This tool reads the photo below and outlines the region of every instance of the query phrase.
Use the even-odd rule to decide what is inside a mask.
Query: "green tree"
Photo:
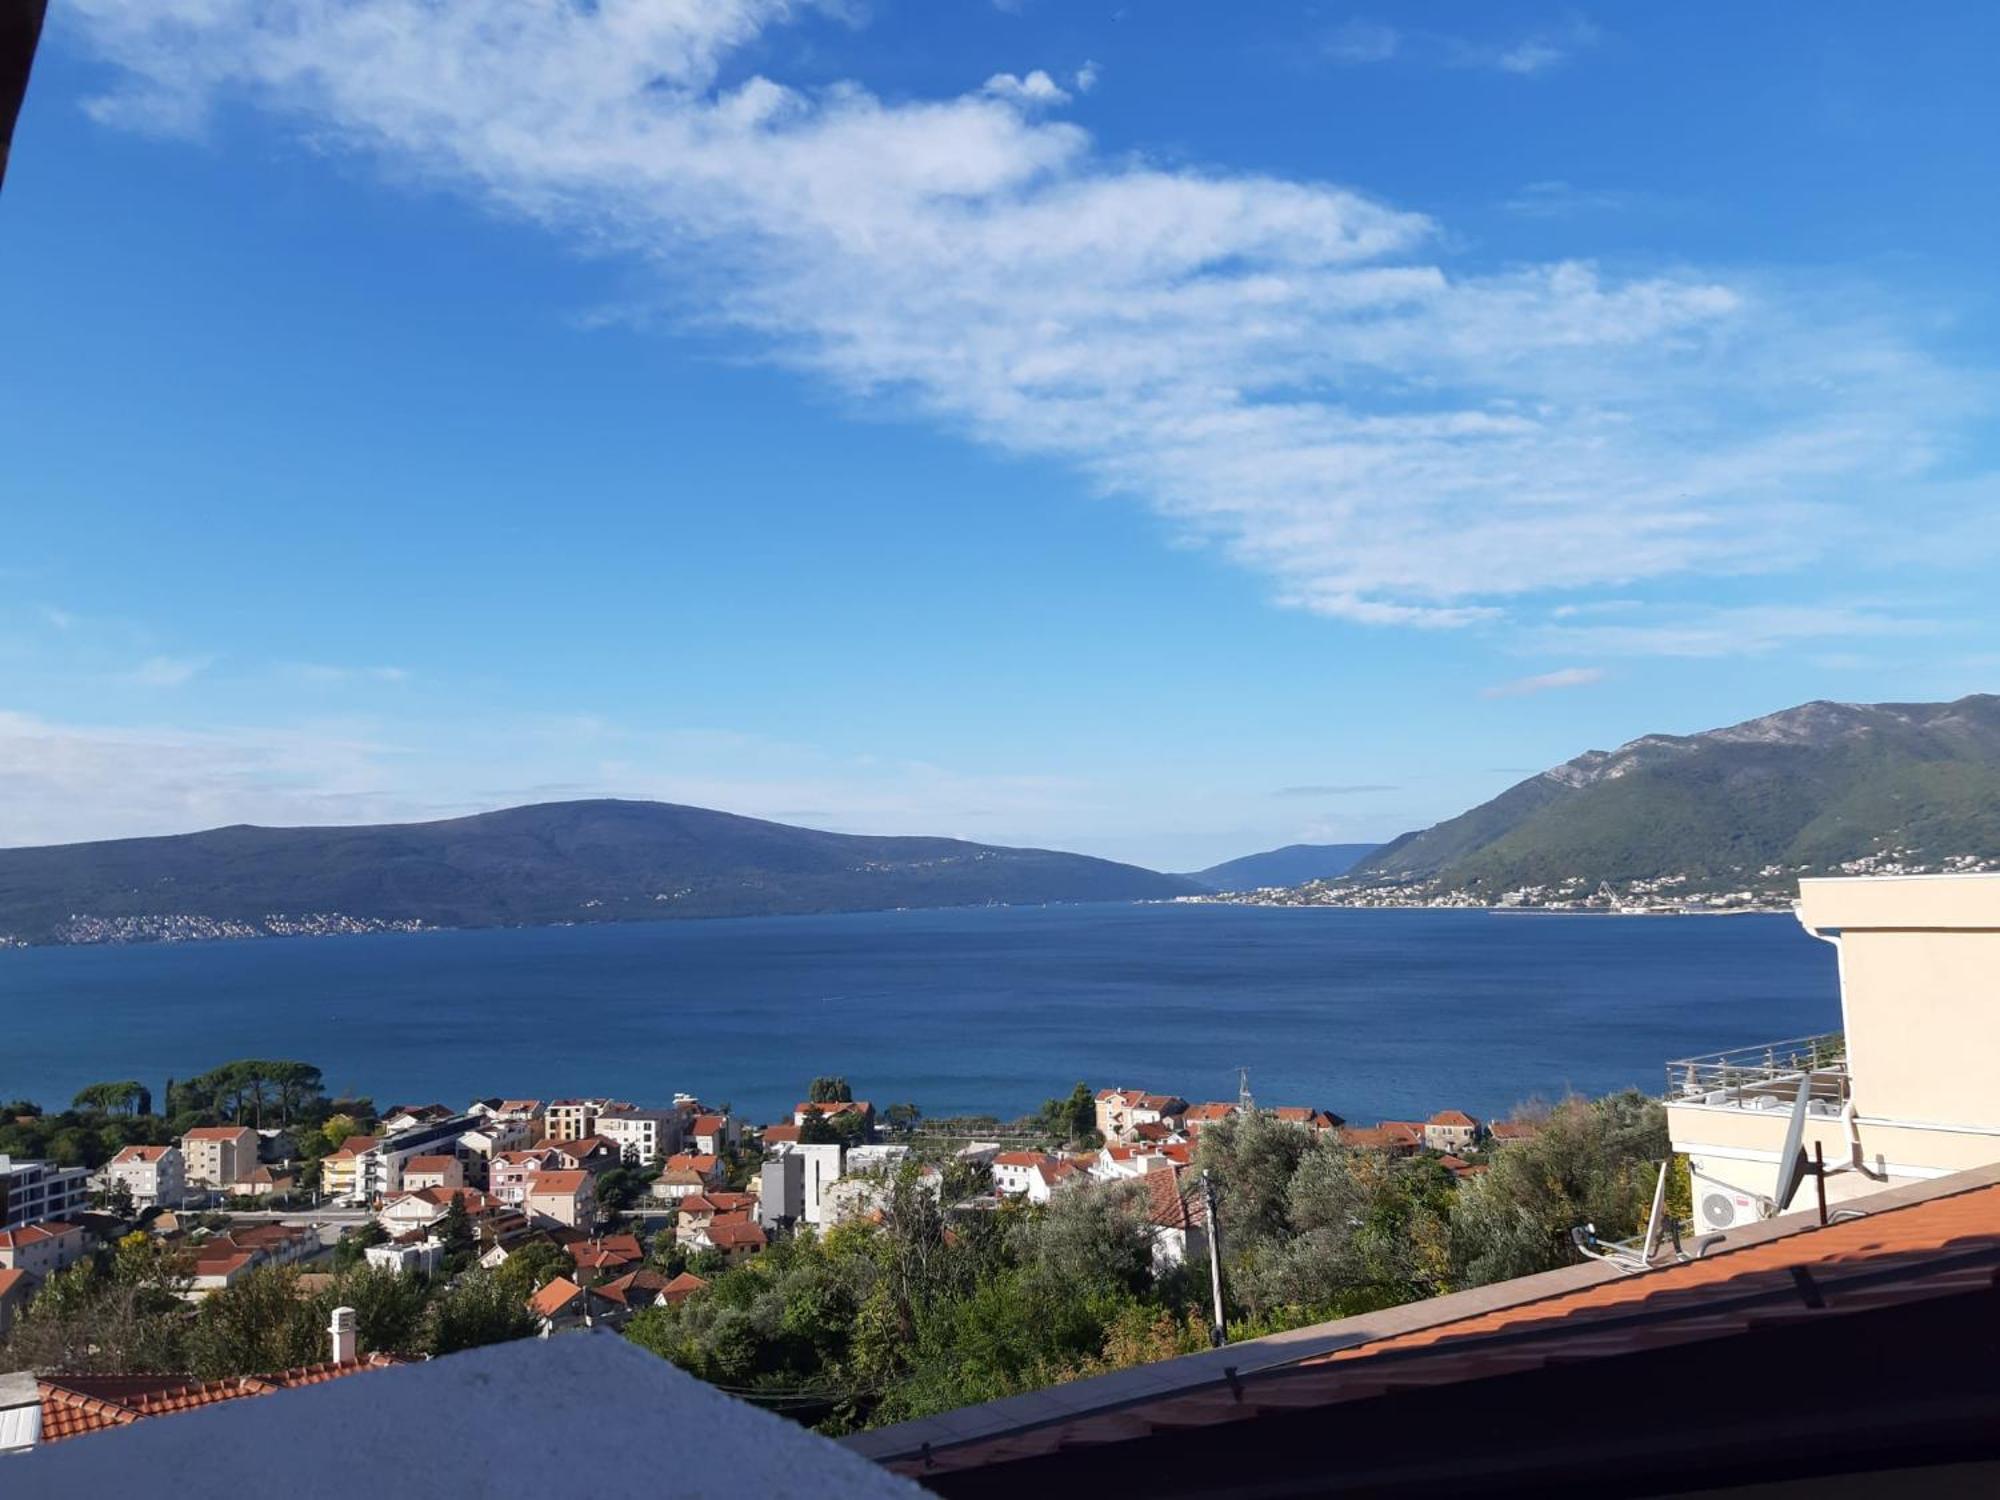
[[[253,1271],[227,1288],[211,1293],[201,1304],[188,1340],[189,1367],[202,1378],[267,1373],[322,1361],[325,1357],[323,1326],[316,1301],[301,1296],[296,1268],[268,1267]]]
[[[426,1344],[431,1355],[442,1355],[473,1347],[530,1337],[537,1325],[522,1300],[513,1296],[511,1288],[492,1273],[475,1269],[457,1280],[431,1303]]]
[[[141,1115],[151,1113],[151,1093],[136,1080],[91,1084],[77,1093],[72,1102],[74,1109],[109,1114]]]
[[[1096,1138],[1095,1096],[1087,1084],[1079,1082],[1067,1096],[1047,1100],[1034,1119],[1035,1128],[1059,1145],[1084,1142]]]
[[[344,1141],[360,1132],[360,1123],[353,1115],[337,1113],[328,1118],[320,1128],[321,1137],[329,1147],[337,1149]]]
[[[355,1309],[358,1345],[363,1354],[380,1352],[412,1357],[425,1352],[430,1289],[424,1278],[364,1264],[339,1273],[331,1285],[313,1298],[313,1320],[320,1329],[328,1328],[333,1308],[344,1306]]]
[[[1603,1239],[1626,1238],[1643,1230],[1659,1164],[1670,1152],[1663,1105],[1634,1091],[1595,1099],[1568,1098],[1552,1110],[1534,1138],[1493,1152],[1488,1172],[1467,1183],[1458,1193],[1451,1218],[1451,1257],[1457,1280],[1469,1287],[1566,1265],[1574,1258],[1568,1231],[1579,1224],[1594,1223]]]
[[[374,1220],[369,1220],[348,1231],[335,1243],[332,1254],[332,1263],[338,1272],[365,1264],[365,1250],[374,1246],[387,1243],[390,1237],[386,1229]]]
[[[504,1262],[491,1273],[497,1283],[504,1287],[510,1296],[523,1303],[537,1290],[556,1277],[569,1275],[574,1269],[574,1260],[560,1248],[546,1240],[534,1239],[520,1245],[509,1254]]]
[[[810,1083],[807,1098],[810,1103],[841,1103],[852,1102],[852,1091],[847,1078],[835,1075],[823,1075],[814,1078]]]
[[[454,1193],[434,1232],[435,1237],[444,1247],[443,1265],[447,1275],[456,1275],[471,1265],[477,1254],[477,1237],[462,1196]]]
[[[596,1194],[600,1206],[607,1215],[623,1214],[643,1197],[648,1189],[650,1177],[638,1167],[618,1166],[604,1172],[596,1179]]]

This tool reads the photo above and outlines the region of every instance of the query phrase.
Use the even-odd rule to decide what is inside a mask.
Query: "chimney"
[[[355,1363],[358,1357],[357,1313],[352,1307],[333,1308],[329,1332],[331,1336],[331,1357],[335,1364]]]

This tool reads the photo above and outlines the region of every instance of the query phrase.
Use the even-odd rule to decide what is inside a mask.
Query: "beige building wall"
[[[1846,1114],[1810,1114],[1802,1140],[1809,1159],[1817,1145],[1829,1165],[1850,1168],[1826,1179],[1830,1205],[1898,1184],[2000,1161],[2000,874],[1803,880],[1796,912],[1804,927],[1837,943],[1851,1100]],[[1674,1147],[1691,1158],[1698,1222],[1706,1191],[1732,1194],[1739,1219],[1756,1216],[1754,1200],[1774,1193],[1791,1111],[1669,1101],[1668,1116]],[[1817,1194],[1808,1180],[1790,1206],[1793,1213],[1813,1211]]]

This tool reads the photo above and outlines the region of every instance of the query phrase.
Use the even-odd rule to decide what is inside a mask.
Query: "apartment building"
[[[218,1191],[226,1191],[248,1176],[258,1164],[259,1134],[248,1126],[225,1125],[192,1129],[181,1138],[180,1146],[185,1164],[185,1179],[188,1185]]]
[[[681,1149],[686,1115],[678,1109],[655,1109],[628,1107],[596,1116],[594,1134],[615,1144],[627,1164],[649,1165]]]
[[[1675,1060],[1667,1065],[1667,1113],[1673,1148],[1689,1158],[1697,1230],[1714,1233],[1777,1214],[1816,1211],[1821,1186],[1830,1205],[2000,1161],[2000,879],[2000,874],[1818,878],[1802,880],[1795,914],[1809,933],[1834,945],[1839,976],[1841,1030]]]
[[[134,1145],[121,1149],[105,1167],[105,1176],[109,1182],[123,1184],[130,1193],[134,1206],[141,1210],[157,1207],[171,1208],[180,1206],[186,1195],[185,1159],[180,1149],[174,1145],[158,1146]]]
[[[88,1206],[88,1171],[81,1167],[61,1167],[47,1161],[18,1159],[0,1153],[0,1229],[55,1219]]]

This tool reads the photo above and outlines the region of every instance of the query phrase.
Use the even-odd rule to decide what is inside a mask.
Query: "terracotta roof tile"
[[[1132,1404],[1077,1410],[1072,1416],[935,1450],[922,1464],[926,1475],[1047,1453],[1067,1444],[1118,1441],[1168,1429],[1335,1404],[1377,1395],[1391,1379],[1397,1388],[1446,1386],[1555,1362],[1610,1357],[1677,1344],[1732,1337],[1792,1317],[1826,1318],[1894,1303],[1989,1288],[2000,1278],[2000,1185],[1973,1188],[1826,1227],[1808,1224],[1794,1233],[1346,1348],[1236,1379],[1191,1387]],[[1800,1295],[1802,1275],[1817,1289],[1811,1302]],[[904,1458],[888,1466],[914,1474],[917,1465]]]
[[[528,1307],[535,1315],[546,1319],[555,1317],[582,1294],[582,1289],[566,1278],[556,1277],[533,1294],[528,1300]]]

